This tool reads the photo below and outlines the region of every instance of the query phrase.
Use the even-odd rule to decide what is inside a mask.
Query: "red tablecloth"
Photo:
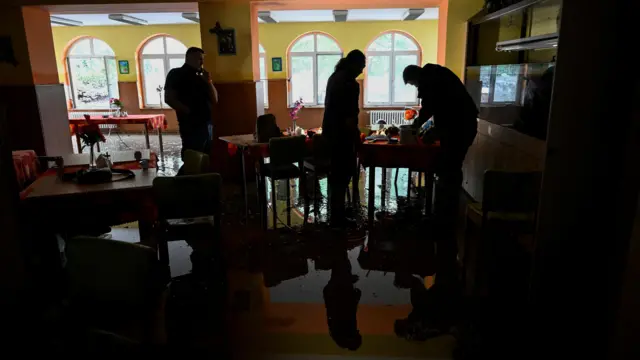
[[[101,124],[146,124],[147,128],[151,130],[160,128],[164,130],[167,129],[168,124],[164,114],[137,114],[133,115],[129,115],[126,117],[114,117],[104,118],[96,116],[91,116],[89,121],[92,123]],[[73,135],[73,125],[77,125],[79,126],[83,125],[87,122],[84,118],[76,119],[71,119],[70,117],[69,122],[71,126]]]
[[[251,157],[262,157],[264,158],[269,157],[269,147],[268,143],[260,143],[253,146],[248,146],[247,154]],[[227,149],[229,156],[234,156],[238,151],[238,146],[231,143],[227,143]],[[306,143],[308,151],[311,152],[313,143],[312,139],[307,137],[306,139]]]
[[[358,154],[361,164],[366,167],[370,166],[388,168],[408,168],[412,170],[417,170],[428,171],[432,169],[440,148],[439,144],[429,145],[420,144],[410,145],[390,144],[386,142],[374,142],[370,143],[363,143],[359,149]]]

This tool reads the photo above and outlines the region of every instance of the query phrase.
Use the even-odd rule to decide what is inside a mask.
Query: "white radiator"
[[[107,115],[111,114],[107,111],[98,112],[94,111],[89,111],[85,112],[69,112],[69,118],[74,119],[83,119],[85,114],[96,117],[102,117],[103,115]],[[100,124],[99,127],[103,129],[114,129],[118,128],[118,124]]]
[[[375,110],[373,111],[369,111],[370,119],[370,125],[377,125],[379,120],[384,120],[387,125],[393,125],[397,126],[410,124],[412,123],[404,119],[405,110]]]

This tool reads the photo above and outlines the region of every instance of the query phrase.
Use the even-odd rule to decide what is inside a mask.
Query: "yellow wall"
[[[448,10],[447,31],[447,41],[445,65],[449,68],[461,78],[463,78],[465,63],[465,59],[467,35],[467,23],[468,19],[481,10],[484,4],[484,0],[449,0]]]
[[[166,33],[171,35],[184,43],[187,47],[194,46],[201,47],[200,32],[198,24],[185,24],[183,25],[161,25],[139,26],[93,26],[71,27],[53,27],[53,35],[58,71],[60,82],[64,82],[64,48],[71,40],[79,36],[92,36],[100,39],[106,42],[114,50],[117,60],[129,60],[130,74],[119,74],[119,81],[124,82],[135,82],[136,78],[135,53],[138,46],[148,37],[160,33]]]
[[[287,62],[286,57],[286,49],[297,36],[310,31],[320,31],[328,33],[335,38],[345,54],[354,49],[366,50],[367,45],[381,33],[390,30],[400,30],[408,32],[416,38],[423,50],[422,63],[437,63],[438,20],[427,20],[406,22],[400,21],[371,21],[336,23],[332,22],[300,23],[259,24],[259,39],[266,51],[268,74],[268,79],[286,79]],[[284,71],[275,73],[271,71],[271,57],[283,57]]]

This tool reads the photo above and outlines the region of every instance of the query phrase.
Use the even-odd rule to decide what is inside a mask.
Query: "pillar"
[[[10,149],[33,149],[40,155],[58,155],[72,152],[72,147],[69,132],[63,84],[59,84],[49,13],[44,9],[37,7],[13,7],[4,8],[0,15],[0,36],[3,40],[3,53],[8,53],[0,61],[0,102],[5,103],[7,123],[3,130],[10,134],[7,138]]]

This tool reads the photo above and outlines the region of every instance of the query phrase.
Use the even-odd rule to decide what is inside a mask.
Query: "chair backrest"
[[[302,162],[306,154],[306,136],[288,136],[290,137],[274,138],[270,139],[269,143],[270,163],[274,166],[285,165]]]
[[[183,169],[184,175],[197,175],[205,173],[210,172],[210,160],[209,155],[198,151],[187,149],[184,153],[184,164]]]
[[[487,170],[484,175],[483,196],[482,207],[484,212],[536,212],[541,184],[542,172],[514,172],[494,170]]]
[[[82,307],[100,304],[114,306],[148,306],[149,298],[160,294],[162,284],[160,267],[155,250],[146,246],[108,239],[91,237],[76,237],[66,241],[65,247],[66,263],[65,269],[67,276],[70,301]],[[101,310],[96,308],[96,313]]]
[[[153,184],[154,195],[159,217],[161,220],[213,216],[219,217],[221,205],[221,195],[222,179],[219,174],[211,173],[210,174],[190,175],[171,177],[158,177],[154,179]]]

